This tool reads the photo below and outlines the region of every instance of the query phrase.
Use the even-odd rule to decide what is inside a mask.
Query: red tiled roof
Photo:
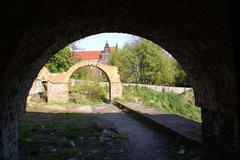
[[[102,51],[75,51],[77,52],[73,52],[73,58],[81,60],[98,60],[100,58],[101,52]]]

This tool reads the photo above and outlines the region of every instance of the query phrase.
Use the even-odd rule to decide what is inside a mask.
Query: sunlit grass
[[[89,83],[85,83],[78,86],[70,86],[69,89],[69,101],[70,103],[81,104],[97,104],[104,103],[108,102],[108,98],[109,94],[108,93],[109,91],[107,85],[103,86],[100,85],[99,82],[87,82]]]
[[[123,95],[123,100],[126,102],[134,102],[139,101],[144,104],[144,105],[149,106],[172,113],[177,114],[190,119],[197,121],[201,121],[201,112],[200,108],[195,106],[189,102],[185,100],[182,96],[175,93],[169,93],[157,92],[151,89],[145,87],[131,86],[124,86]]]

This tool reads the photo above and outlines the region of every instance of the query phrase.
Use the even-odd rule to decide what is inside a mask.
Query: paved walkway
[[[135,103],[127,103],[117,102],[117,104],[120,104],[122,108],[135,113],[141,116],[149,121],[155,125],[159,125],[159,127],[162,127],[170,130],[176,134],[179,134],[184,137],[191,140],[196,141],[200,143],[201,141],[201,123],[173,114],[162,112],[151,107],[147,107],[141,104]]]

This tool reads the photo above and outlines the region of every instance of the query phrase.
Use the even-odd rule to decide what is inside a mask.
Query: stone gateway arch
[[[68,94],[69,90],[68,88],[69,84],[69,79],[74,72],[78,69],[85,66],[90,66],[98,68],[106,74],[109,84],[109,99],[110,101],[114,99],[114,98],[121,97],[122,95],[122,87],[119,74],[118,73],[118,68],[115,66],[105,64],[98,62],[81,61],[70,67],[66,72],[58,73],[51,73],[45,68],[44,68],[40,71],[36,80],[40,79],[47,82],[47,98],[49,102],[68,102],[69,98]]]
[[[16,160],[18,156],[18,146],[17,121],[18,117],[25,113],[26,101],[27,96],[32,83],[43,66],[55,53],[72,42],[98,33],[109,32],[129,33],[146,38],[161,46],[174,56],[189,76],[190,77],[196,98],[196,105],[201,106],[202,120],[203,159],[213,160],[218,159],[223,159],[232,160],[239,159],[239,109],[240,105],[239,94],[240,96],[238,67],[239,61],[239,12],[238,1],[234,0],[211,0],[207,1],[199,0],[172,1],[156,0],[127,1],[115,0],[87,0],[83,1],[71,0],[61,0],[61,2],[41,0],[42,1],[4,1],[2,6],[3,18],[8,20],[1,24],[1,37],[5,41],[1,44],[0,65],[1,76],[0,91],[0,160]]]

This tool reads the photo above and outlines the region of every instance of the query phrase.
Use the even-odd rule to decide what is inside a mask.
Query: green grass
[[[94,82],[90,83],[89,81],[89,83],[78,85],[80,86],[73,86],[69,87],[69,92],[70,90],[69,96],[69,100],[71,103],[80,104],[96,104],[105,103],[109,101],[108,99],[109,95],[108,93],[108,89],[107,84],[105,87],[101,86],[100,86],[99,82]]]
[[[139,101],[144,104],[144,105],[149,106],[172,113],[180,115],[186,118],[188,118],[197,121],[201,121],[201,112],[200,108],[195,106],[189,102],[185,100],[182,96],[175,93],[169,93],[157,92],[151,89],[145,87],[131,86],[124,86],[123,92],[123,96],[122,100],[126,102],[134,102]]]
[[[71,113],[27,113],[24,117],[20,119],[18,123],[19,133],[19,146],[21,151],[20,154],[20,160],[26,160],[30,159],[43,160],[41,159],[50,160],[54,160],[56,159],[63,160],[78,154],[78,151],[73,149],[70,144],[70,140],[74,138],[85,138],[91,136],[95,136],[99,134],[97,126],[91,121],[95,118],[93,114],[82,115]]]
[[[68,159],[72,157],[80,157],[84,160],[90,159],[94,159],[91,150],[97,147],[99,148],[99,138],[104,136],[102,132],[103,128],[99,128],[95,121],[95,114],[64,113],[48,113],[32,112],[28,112],[23,117],[19,119],[18,124],[19,132],[19,142],[20,154],[19,159],[22,160],[64,160]],[[122,139],[122,135],[113,132],[107,135],[108,137],[117,141]],[[101,151],[98,156],[103,155],[107,152],[103,149],[98,149]],[[73,140],[77,147],[73,147],[70,142]]]

